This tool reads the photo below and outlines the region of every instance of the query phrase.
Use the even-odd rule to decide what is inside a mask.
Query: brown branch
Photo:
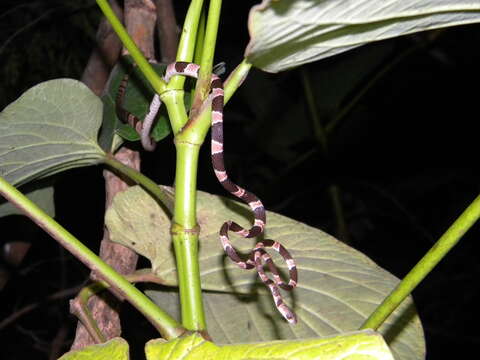
[[[161,62],[169,64],[168,63],[175,62],[178,43],[179,29],[177,24],[173,7],[171,0],[156,0],[157,14],[158,19],[157,21],[157,25],[159,36]]]
[[[104,292],[97,296],[93,297],[89,302],[89,307],[93,318],[97,323],[98,327],[108,340],[121,335],[121,331],[120,319],[118,313],[121,302],[108,292]],[[103,237],[100,248],[100,257],[118,272],[125,275],[135,271],[138,256],[135,252],[119,244],[111,242],[108,231],[105,227]],[[115,195],[127,189],[130,186],[120,178],[106,169],[104,172],[106,197],[106,209],[110,206]],[[140,158],[139,153],[124,147],[115,154],[115,158],[123,163],[138,170],[140,166]],[[75,340],[71,349],[79,349],[96,342],[89,334],[86,328],[79,322],[77,325],[77,330]]]
[[[125,11],[126,15],[125,20],[126,27],[128,32],[144,55],[148,59],[155,59],[154,42],[154,34],[156,18],[156,10],[155,5],[152,0],[125,0]],[[125,49],[123,49],[121,54],[126,54],[129,52]]]
[[[108,289],[113,290],[105,281],[98,281],[100,282],[95,282],[84,288],[80,292],[74,299],[70,300],[70,312],[78,318],[89,333],[92,338],[95,339],[96,343],[102,343],[107,340],[104,335],[98,327],[97,323],[90,313],[88,306],[88,302],[91,297]],[[131,283],[143,282],[155,283],[161,285],[167,284],[164,279],[155,275],[150,269],[143,269],[124,276]],[[117,296],[117,298],[124,299],[121,297]]]
[[[125,0],[124,18],[127,30],[139,47],[148,58],[154,58],[153,33],[156,19],[155,6],[150,0]],[[118,313],[121,302],[108,292],[104,292],[97,296],[92,297],[89,302],[90,311],[99,328],[108,340],[121,335],[120,317]],[[110,241],[108,230],[105,227],[100,249],[100,257],[118,272],[125,275],[132,273],[136,267],[138,256],[135,252],[121,245]],[[129,185],[110,171],[104,170],[106,194],[106,209],[111,205],[113,197],[118,193],[127,189]],[[124,164],[138,170],[140,169],[140,157],[138,152],[123,147],[115,154],[115,158]],[[76,337],[71,349],[79,349],[95,343],[83,325],[79,322],[77,327]],[[126,54],[126,50],[122,50],[122,54]]]

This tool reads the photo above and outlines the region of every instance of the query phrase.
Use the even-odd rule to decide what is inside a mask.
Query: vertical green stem
[[[195,91],[195,97],[193,104],[201,103],[206,97],[208,94],[212,69],[219,23],[221,10],[222,0],[210,0],[209,8],[205,33],[205,37],[203,45],[202,57],[199,65],[200,65],[199,77]]]
[[[176,141],[177,157],[175,193],[174,222],[183,226],[187,229],[192,229],[196,227],[196,215],[194,210],[196,209],[196,183],[198,159],[200,145],[186,142],[177,142]]]
[[[187,142],[176,141],[177,161],[175,191],[175,206],[172,230],[173,242],[176,256],[181,304],[182,322],[185,327],[190,330],[206,330],[206,324],[201,294],[201,285],[198,258],[198,240],[199,230],[196,219],[196,183],[198,160],[200,145]]]
[[[206,17],[206,13],[204,8],[201,13],[198,28],[195,46],[195,50],[193,59],[193,63],[200,64],[202,57],[203,50],[203,46],[205,41],[205,35]],[[190,98],[192,101],[192,104],[195,97],[195,86],[190,91]]]
[[[179,89],[172,91],[168,91],[160,95],[161,100],[166,107],[170,120],[170,122],[174,136],[180,133],[182,129],[187,122],[188,121],[188,117],[185,110],[184,95],[184,90]]]
[[[177,223],[172,226],[172,235],[177,264],[180,298],[181,308],[182,324],[186,329],[194,331],[206,330],[206,324],[202,298],[199,266],[198,259],[198,241],[199,227],[195,228],[190,231],[187,231]]]
[[[178,47],[176,60],[179,61],[191,62],[193,58],[194,53],[199,21],[203,6],[203,0],[192,0],[186,15],[180,38]],[[182,89],[186,78],[182,76],[174,76],[169,83],[169,89]]]
[[[198,131],[199,125],[189,126],[191,130],[187,135],[182,129],[175,135],[175,143],[177,152],[175,186],[175,205],[172,232],[178,270],[182,317],[182,323],[188,330],[206,330],[206,325],[201,293],[201,287],[198,257],[198,239],[199,229],[196,218],[196,181],[199,149],[204,139],[204,133]],[[220,14],[221,0],[211,0],[203,46],[200,74],[197,83],[192,109],[199,109],[209,86],[209,82],[213,60],[214,49]],[[187,16],[189,23],[197,31],[201,11],[201,7],[192,8],[193,2]],[[185,48],[192,49],[191,43],[183,45]],[[173,78],[170,86],[176,86]]]
[[[198,25],[203,6],[203,0],[192,0],[186,15],[181,36],[179,42],[177,54],[177,61],[190,61],[193,57],[195,46],[195,42],[197,35]]]
[[[477,197],[458,218],[427,253],[404,278],[390,294],[377,308],[364,323],[360,329],[366,329],[370,328],[376,330],[385,320],[403,301],[430,272],[438,263],[458,242],[461,238],[480,217],[480,196]]]
[[[202,10],[199,21],[196,40],[195,44],[195,48],[193,60],[194,63],[198,64],[202,61],[201,60],[205,39],[205,35],[206,15],[205,10]]]

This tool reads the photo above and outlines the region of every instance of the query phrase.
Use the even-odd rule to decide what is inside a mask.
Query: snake
[[[115,109],[117,117],[123,122],[126,123],[135,129],[140,136],[140,138],[143,148],[148,151],[154,151],[156,147],[156,143],[150,135],[151,130],[154,124],[155,118],[161,105],[161,101],[157,93],[150,104],[149,110],[143,121],[124,108],[124,101],[127,87],[129,80],[129,74],[127,71],[122,79],[118,89],[115,104]],[[134,62],[132,68],[138,66]],[[154,60],[148,60],[152,63],[156,63]]]
[[[280,313],[289,323],[294,324],[298,321],[293,310],[286,305],[280,292],[280,288],[287,291],[291,291],[297,286],[298,274],[296,263],[287,249],[279,242],[267,239],[258,242],[250,252],[246,260],[242,259],[230,241],[228,233],[232,232],[244,238],[253,238],[263,234],[266,224],[266,211],[264,205],[257,196],[234,183],[228,176],[224,162],[223,116],[224,98],[223,84],[220,77],[212,73],[210,86],[212,90],[202,106],[211,105],[211,155],[213,170],[218,180],[224,189],[247,204],[253,212],[254,222],[251,228],[247,229],[230,220],[222,224],[219,233],[220,241],[226,255],[239,267],[247,270],[255,268],[261,281],[267,286],[271,293],[276,307]],[[116,99],[116,111],[119,118],[133,127],[140,134],[143,147],[152,152],[155,148],[155,143],[150,136],[150,132],[156,115],[161,105],[160,95],[155,94],[146,117],[141,121],[122,107],[128,81],[128,74],[126,74],[121,82]],[[168,65],[165,72],[164,80],[168,82],[174,75],[181,75],[194,78],[198,78],[200,66],[194,63],[177,61]],[[274,250],[285,260],[289,274],[289,282],[284,281],[270,254],[266,251],[269,247]],[[266,263],[274,279],[268,276],[263,268]]]

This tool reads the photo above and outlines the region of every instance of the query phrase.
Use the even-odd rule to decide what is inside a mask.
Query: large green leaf
[[[299,273],[299,286],[285,298],[296,312],[299,319],[297,326],[291,326],[283,320],[274,307],[271,297],[254,272],[241,270],[225,256],[218,238],[218,231],[223,222],[230,219],[246,225],[251,217],[250,210],[239,203],[205,193],[199,192],[197,200],[197,214],[200,227],[200,262],[202,285],[207,292],[204,298],[209,332],[217,343],[230,343],[320,337],[356,330],[393,288],[399,280],[379,267],[364,255],[319,230],[269,211],[266,236],[279,241],[289,249],[297,262]],[[176,269],[170,237],[170,221],[155,201],[139,187],[133,187],[114,198],[113,205],[106,213],[106,223],[113,241],[124,244],[150,259],[153,269],[169,285],[176,285]],[[409,298],[380,329],[395,354],[396,359],[421,359],[425,355],[423,332],[412,302]],[[160,290],[148,292],[160,306],[167,311],[178,314],[177,293]],[[251,249],[255,240],[235,239],[236,246],[244,251]],[[286,267],[278,256],[274,256],[285,273]]]
[[[104,343],[88,346],[79,350],[75,350],[68,352],[59,358],[58,360],[84,360],[88,359],[95,360],[129,360],[129,348],[128,344],[124,339],[120,338],[114,338]]]
[[[379,1],[365,0],[340,1],[336,0],[286,0],[278,1],[264,0],[261,4],[252,8],[249,18],[250,41],[245,54],[250,62],[265,71],[276,72],[311,62],[340,53],[370,42],[427,30],[472,23],[480,22],[480,2],[476,0],[386,0]]]
[[[356,360],[394,360],[382,337],[373,331],[358,332],[320,339],[280,341],[246,344],[241,344],[218,346],[202,338],[196,334],[166,342],[162,339],[149,341],[146,346],[147,360],[155,360],[160,359],[164,360],[187,359],[193,360],[200,359],[229,359],[233,360],[250,359],[279,359],[302,360],[316,359],[321,360],[337,360],[341,359]]]
[[[70,79],[56,79],[39,84],[25,92],[20,98],[5,108],[0,115],[0,175],[14,185],[19,185],[37,178],[43,177],[75,167],[86,166],[99,163],[106,156],[97,143],[97,136],[102,118],[102,104],[99,98],[90,91],[85,85],[78,81]]]

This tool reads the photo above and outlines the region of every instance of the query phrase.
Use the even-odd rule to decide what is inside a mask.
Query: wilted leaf
[[[380,1],[362,0],[339,1],[335,0],[288,0],[276,1],[264,0],[261,4],[252,8],[249,18],[250,41],[245,56],[257,67],[270,72],[277,72],[334,55],[371,42],[427,30],[435,29],[458,25],[480,22],[480,2],[476,0],[384,0]]]
[[[37,178],[45,177],[61,171],[77,167],[92,165],[101,162],[105,155],[97,143],[98,130],[101,124],[102,110],[102,102],[85,85],[78,81],[70,79],[58,79],[42,83],[28,90],[17,100],[5,108],[0,115],[0,175],[13,185],[19,185]]]
[[[379,267],[364,255],[319,230],[269,211],[266,236],[279,241],[290,250],[297,263],[299,271],[299,286],[284,299],[292,306],[300,320],[296,326],[289,326],[275,309],[270,295],[253,271],[241,270],[226,257],[218,239],[218,230],[223,222],[230,219],[246,225],[251,217],[250,210],[239,203],[200,192],[197,199],[197,214],[200,227],[200,265],[203,289],[222,293],[206,293],[204,298],[209,332],[217,342],[243,342],[282,339],[322,337],[345,332],[357,330],[374,309],[398,283],[398,279]],[[170,236],[170,221],[155,202],[139,187],[133,187],[114,198],[113,205],[107,212],[106,221],[112,240],[128,246],[151,260],[154,271],[170,285],[176,284],[176,271]],[[425,352],[422,328],[412,303],[409,298],[380,329],[398,359],[422,359]],[[178,313],[178,300],[173,292],[149,291],[149,295],[165,310],[171,313]],[[255,240],[236,238],[233,243],[245,252],[254,245]],[[286,273],[286,265],[274,254],[279,266]]]
[[[307,360],[313,359],[328,360],[346,359],[351,360],[393,360],[393,357],[383,339],[380,335],[372,331],[367,331],[351,333],[322,339],[279,341],[245,344],[239,344],[218,346],[194,334],[184,338],[180,338],[167,342],[163,340],[152,340],[146,344],[146,354],[148,360],[161,359],[169,360],[182,359],[230,359],[234,360],[251,359],[274,359]]]

